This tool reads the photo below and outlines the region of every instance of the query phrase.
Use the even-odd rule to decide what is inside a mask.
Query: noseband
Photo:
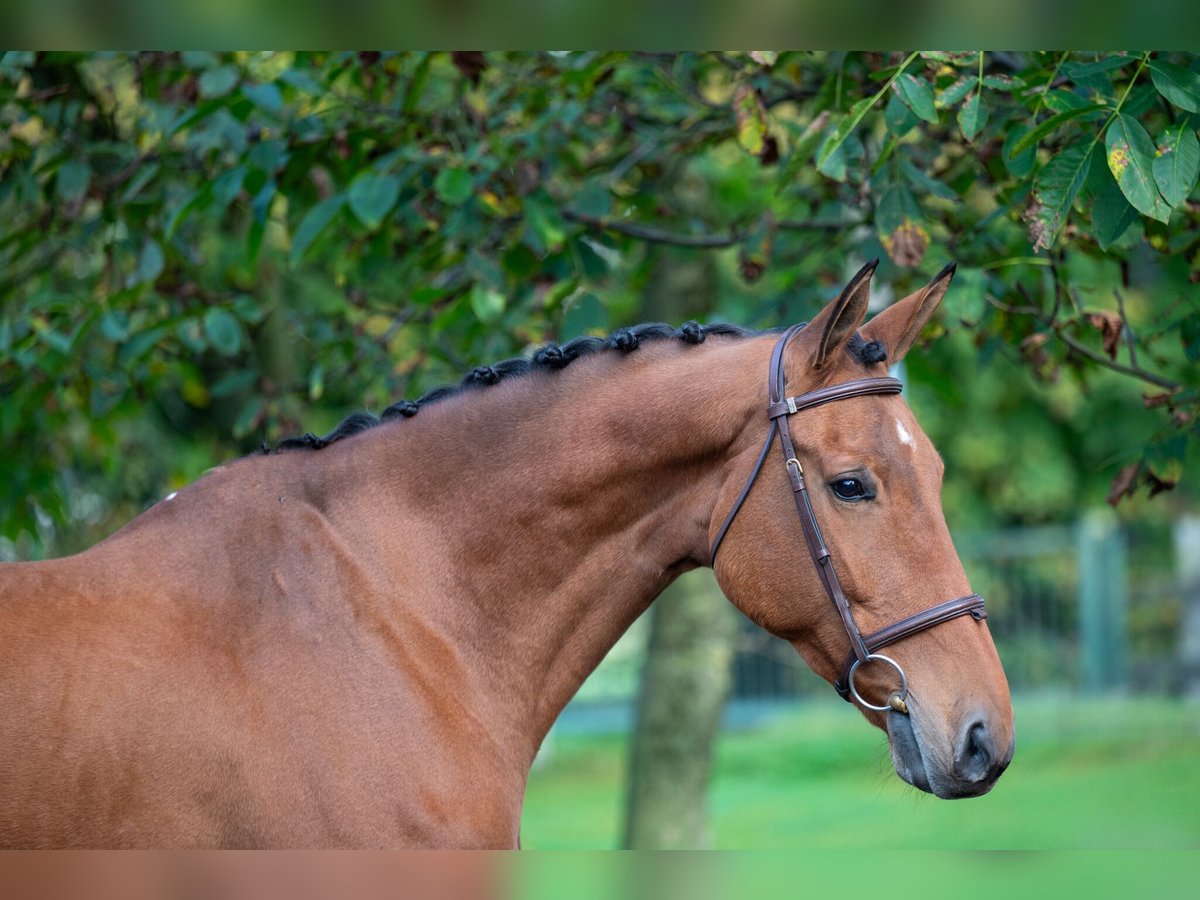
[[[895,660],[875,652],[916,633],[966,614],[978,620],[986,618],[983,598],[974,594],[943,602],[865,636],[861,634],[839,582],[812,507],[801,464],[798,459],[788,427],[788,416],[834,401],[877,394],[899,394],[903,384],[893,377],[871,377],[825,387],[795,397],[787,397],[783,361],[784,351],[791,338],[805,326],[797,324],[785,331],[776,344],[771,356],[769,381],[770,399],[767,409],[770,426],[766,440],[753,469],[718,532],[710,552],[710,564],[715,564],[716,553],[761,471],[775,436],[779,436],[798,514],[810,554],[826,592],[838,613],[850,640],[851,648],[834,688],[845,700],[855,699],[866,708],[877,711],[892,709],[907,714],[907,676]],[[886,704],[877,706],[866,701],[855,687],[855,677],[859,668],[873,661],[882,662],[893,667],[900,677],[900,688],[891,693]]]

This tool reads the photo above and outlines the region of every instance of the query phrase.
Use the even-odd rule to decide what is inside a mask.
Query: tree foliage
[[[946,391],[993,358],[1015,359],[1052,394],[1066,381],[1080,397],[1117,376],[1143,388],[1152,433],[1112,438],[1100,452],[1115,498],[1144,486],[1155,493],[1177,482],[1198,411],[1200,232],[1196,186],[1200,163],[1200,63],[1194,53],[807,53],[693,53],[6,53],[0,60],[0,437],[4,450],[0,534],[44,540],[49,528],[134,509],[223,456],[311,427],[363,404],[372,409],[458,375],[468,364],[503,357],[549,339],[636,320],[650,245],[721,256],[724,285],[716,315],[764,326],[805,318],[825,300],[854,260],[885,254],[880,280],[906,288],[948,258],[959,262],[957,297],[942,323],[965,337],[915,376]],[[1001,476],[998,464],[973,475],[972,487]],[[1016,503],[1014,515],[1045,515]]]

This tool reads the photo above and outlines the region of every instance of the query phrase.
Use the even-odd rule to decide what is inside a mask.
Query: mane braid
[[[341,439],[355,435],[392,419],[413,417],[422,408],[463,392],[496,384],[502,381],[534,371],[552,371],[564,368],[576,359],[605,349],[627,353],[635,351],[643,341],[655,341],[674,338],[691,345],[701,344],[709,336],[749,337],[763,332],[727,323],[700,324],[690,320],[678,329],[662,323],[646,323],[618,329],[605,339],[587,336],[575,338],[561,345],[550,343],[533,352],[530,356],[508,359],[489,366],[477,366],[457,384],[438,386],[416,400],[401,400],[386,408],[380,417],[364,411],[352,414],[326,435],[318,436],[311,433],[280,440],[276,450],[320,450]],[[263,444],[262,453],[270,453],[269,445]]]

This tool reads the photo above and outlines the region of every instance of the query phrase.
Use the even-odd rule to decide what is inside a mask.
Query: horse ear
[[[880,342],[886,351],[888,363],[894,365],[903,359],[940,303],[948,288],[955,272],[956,263],[951,263],[944,268],[925,286],[879,313],[861,330],[864,340]]]
[[[849,340],[865,319],[869,301],[871,279],[880,260],[874,259],[867,263],[852,278],[837,298],[829,303],[807,326],[806,331],[820,337],[810,362],[813,368],[820,368]]]

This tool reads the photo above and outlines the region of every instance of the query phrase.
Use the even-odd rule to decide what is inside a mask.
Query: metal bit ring
[[[907,677],[901,667],[894,659],[882,654],[869,654],[865,660],[856,660],[849,671],[848,683],[851,696],[864,708],[880,712],[898,708],[897,700],[900,706],[904,706],[904,701],[908,693]],[[879,705],[873,704],[864,699],[857,689],[855,683],[855,675],[863,662],[881,661],[891,666],[900,675],[901,683],[900,688],[890,694],[886,703]]]

